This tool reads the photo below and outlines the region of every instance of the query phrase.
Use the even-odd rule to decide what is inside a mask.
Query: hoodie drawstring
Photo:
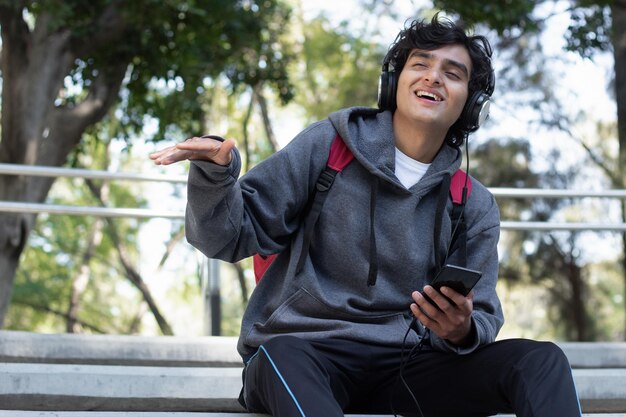
[[[370,262],[367,282],[368,286],[373,286],[376,284],[378,269],[378,265],[375,230],[375,220],[376,200],[378,191],[379,181],[378,177],[374,177],[371,183],[370,206],[370,243],[369,254]]]

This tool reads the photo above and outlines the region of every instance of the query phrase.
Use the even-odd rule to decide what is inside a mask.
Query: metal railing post
[[[217,259],[207,259],[206,266],[207,278],[203,287],[204,309],[204,324],[205,334],[213,336],[221,336],[221,302],[220,279],[220,264]]]

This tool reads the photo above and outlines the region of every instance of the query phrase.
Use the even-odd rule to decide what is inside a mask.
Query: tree
[[[289,18],[289,11],[280,0],[229,2],[214,0],[95,0],[87,2],[80,0],[0,0],[0,26],[2,33],[2,110],[0,150],[0,163],[63,166],[70,151],[77,146],[85,129],[100,121],[121,98],[121,111],[117,113],[121,128],[120,134],[128,136],[140,132],[146,116],[154,116],[160,120],[157,136],[177,132],[195,133],[202,130],[201,105],[195,97],[206,87],[206,80],[224,75],[234,88],[240,85],[254,85],[263,80],[273,86],[284,101],[290,100],[291,88],[286,76],[290,53],[282,48],[278,35]],[[36,215],[0,213],[0,326],[5,316],[19,259],[35,221]],[[0,176],[0,199],[5,201],[44,202],[54,179],[38,177]]]
[[[69,333],[85,331],[99,332],[131,333],[140,331],[144,312],[150,311],[161,334],[173,335],[173,329],[139,269],[140,248],[136,245],[143,222],[132,219],[93,218],[86,216],[43,215],[38,218],[16,274],[13,299],[4,322],[8,328],[39,331],[64,330]],[[146,203],[136,185],[88,179],[59,179],[51,189],[48,200],[57,204],[126,207],[144,207]],[[90,128],[83,136],[79,149],[74,150],[68,159],[70,165],[76,167],[88,165],[93,169],[106,170],[111,162],[110,150],[111,140],[107,133],[112,130],[112,124],[107,117],[97,130]],[[124,167],[127,163],[121,154],[115,161]]]
[[[377,97],[377,85],[383,54],[376,44],[358,34],[352,34],[344,22],[336,28],[332,28],[327,18],[321,15],[306,23],[301,16],[301,25],[304,41],[301,46],[302,70],[294,74],[293,80],[298,84],[300,94],[295,95],[294,102],[300,106],[309,122],[320,120],[341,108],[352,106],[375,105]]]

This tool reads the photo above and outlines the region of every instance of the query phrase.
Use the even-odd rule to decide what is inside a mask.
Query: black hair
[[[484,91],[490,95],[490,80],[493,76],[493,70],[491,62],[492,48],[486,37],[479,35],[469,35],[465,32],[464,28],[445,17],[440,17],[437,12],[429,22],[424,20],[413,20],[399,33],[390,47],[385,59],[393,68],[398,75],[402,70],[412,49],[434,50],[449,45],[463,45],[467,50],[471,60],[472,66],[468,88],[468,100],[475,92]],[[449,130],[446,142],[460,147],[466,134],[458,121],[453,124]],[[450,140],[451,135],[454,139]]]

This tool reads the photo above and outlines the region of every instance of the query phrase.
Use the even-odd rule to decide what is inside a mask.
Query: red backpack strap
[[[467,228],[464,217],[464,210],[466,202],[470,195],[472,187],[471,178],[463,171],[459,169],[452,175],[449,190],[453,203],[453,207],[450,215],[452,224],[452,237],[449,249],[449,253],[456,251],[459,253],[459,266],[465,266],[467,259]]]
[[[472,186],[471,179],[463,170],[459,169],[453,175],[451,179],[450,188],[450,194],[454,204],[462,204],[466,201],[469,196],[471,192]],[[467,186],[466,196],[463,195],[463,189]]]
[[[328,158],[327,167],[336,171],[340,172],[354,159],[354,155],[347,146],[340,135],[338,133],[334,139],[331,145]]]
[[[304,218],[304,240],[297,267],[296,273],[300,271],[304,263],[310,244],[313,234],[313,230],[325,201],[327,195],[336,175],[344,169],[354,158],[354,156],[343,140],[341,136],[337,133],[331,145],[326,166],[319,176],[316,183],[312,203],[309,210]],[[253,259],[255,278],[257,283],[276,257],[277,253],[266,257],[256,254]]]
[[[266,257],[256,253],[253,257],[253,267],[255,278],[257,285],[263,275],[277,256],[277,254],[273,254]]]

